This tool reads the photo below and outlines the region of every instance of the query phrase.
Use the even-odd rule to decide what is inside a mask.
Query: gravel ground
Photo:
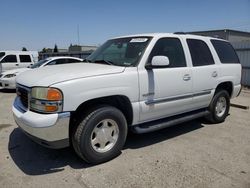
[[[45,148],[34,143],[23,134],[17,127],[12,117],[11,105],[15,96],[15,92],[4,91],[0,91],[0,187],[87,187],[158,187],[195,187],[199,188],[204,187],[222,188],[239,187],[250,187],[250,111],[237,108],[231,107],[230,114],[224,123],[214,125],[212,124],[204,124],[201,120],[197,120],[182,124],[153,133],[141,135],[129,134],[124,148],[121,155],[109,162],[100,165],[92,166],[85,163],[78,158],[70,148],[55,150]],[[250,92],[242,92],[240,96],[232,102],[239,103],[250,106]]]

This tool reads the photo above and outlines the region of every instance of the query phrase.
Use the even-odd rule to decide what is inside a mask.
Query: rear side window
[[[4,57],[1,62],[6,63],[16,63],[17,62],[17,58],[16,55],[8,55]]]
[[[20,62],[31,62],[31,59],[30,55],[20,55],[19,54]]]
[[[156,56],[167,56],[169,59],[169,67],[186,67],[186,62],[182,45],[179,39],[177,38],[160,38],[156,43],[150,55],[149,62],[151,62],[153,57]]]
[[[215,49],[218,55],[221,62],[222,63],[239,63],[239,60],[237,55],[234,49],[230,43],[223,41],[215,40],[211,40],[211,42]]]
[[[214,64],[214,61],[211,53],[210,50],[205,42],[201,40],[195,39],[187,39],[187,41],[191,55],[192,59],[193,66],[203,66],[210,65]]]
[[[80,60],[74,59],[68,59],[66,60],[68,64],[69,63],[82,62]]]
[[[54,65],[65,64],[66,62],[66,60],[64,59],[57,59],[55,60],[54,60],[47,64],[48,65]]]

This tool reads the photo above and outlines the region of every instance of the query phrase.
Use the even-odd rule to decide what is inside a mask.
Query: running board
[[[132,127],[132,131],[135,133],[139,134],[151,132],[155,131],[172,126],[178,124],[195,119],[201,117],[208,115],[209,115],[210,112],[207,110],[195,110],[197,111],[190,112],[183,114],[178,115],[162,119],[146,123],[136,125]]]

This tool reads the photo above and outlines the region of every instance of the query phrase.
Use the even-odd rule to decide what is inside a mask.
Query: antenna
[[[77,33],[78,41],[78,45],[80,45],[80,41],[79,32],[79,23],[77,26]]]

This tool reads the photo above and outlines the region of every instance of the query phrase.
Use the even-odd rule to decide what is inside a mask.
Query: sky
[[[67,48],[71,44],[78,44],[78,30],[79,32],[79,41],[81,45],[100,45],[110,38],[129,34],[148,33],[156,32],[197,31],[220,29],[232,29],[250,32],[250,0],[209,0],[205,1],[199,0],[104,0],[42,0],[1,0],[0,7],[0,50],[21,50],[23,46],[30,50],[40,50],[45,47],[54,48],[55,43],[60,48]]]

